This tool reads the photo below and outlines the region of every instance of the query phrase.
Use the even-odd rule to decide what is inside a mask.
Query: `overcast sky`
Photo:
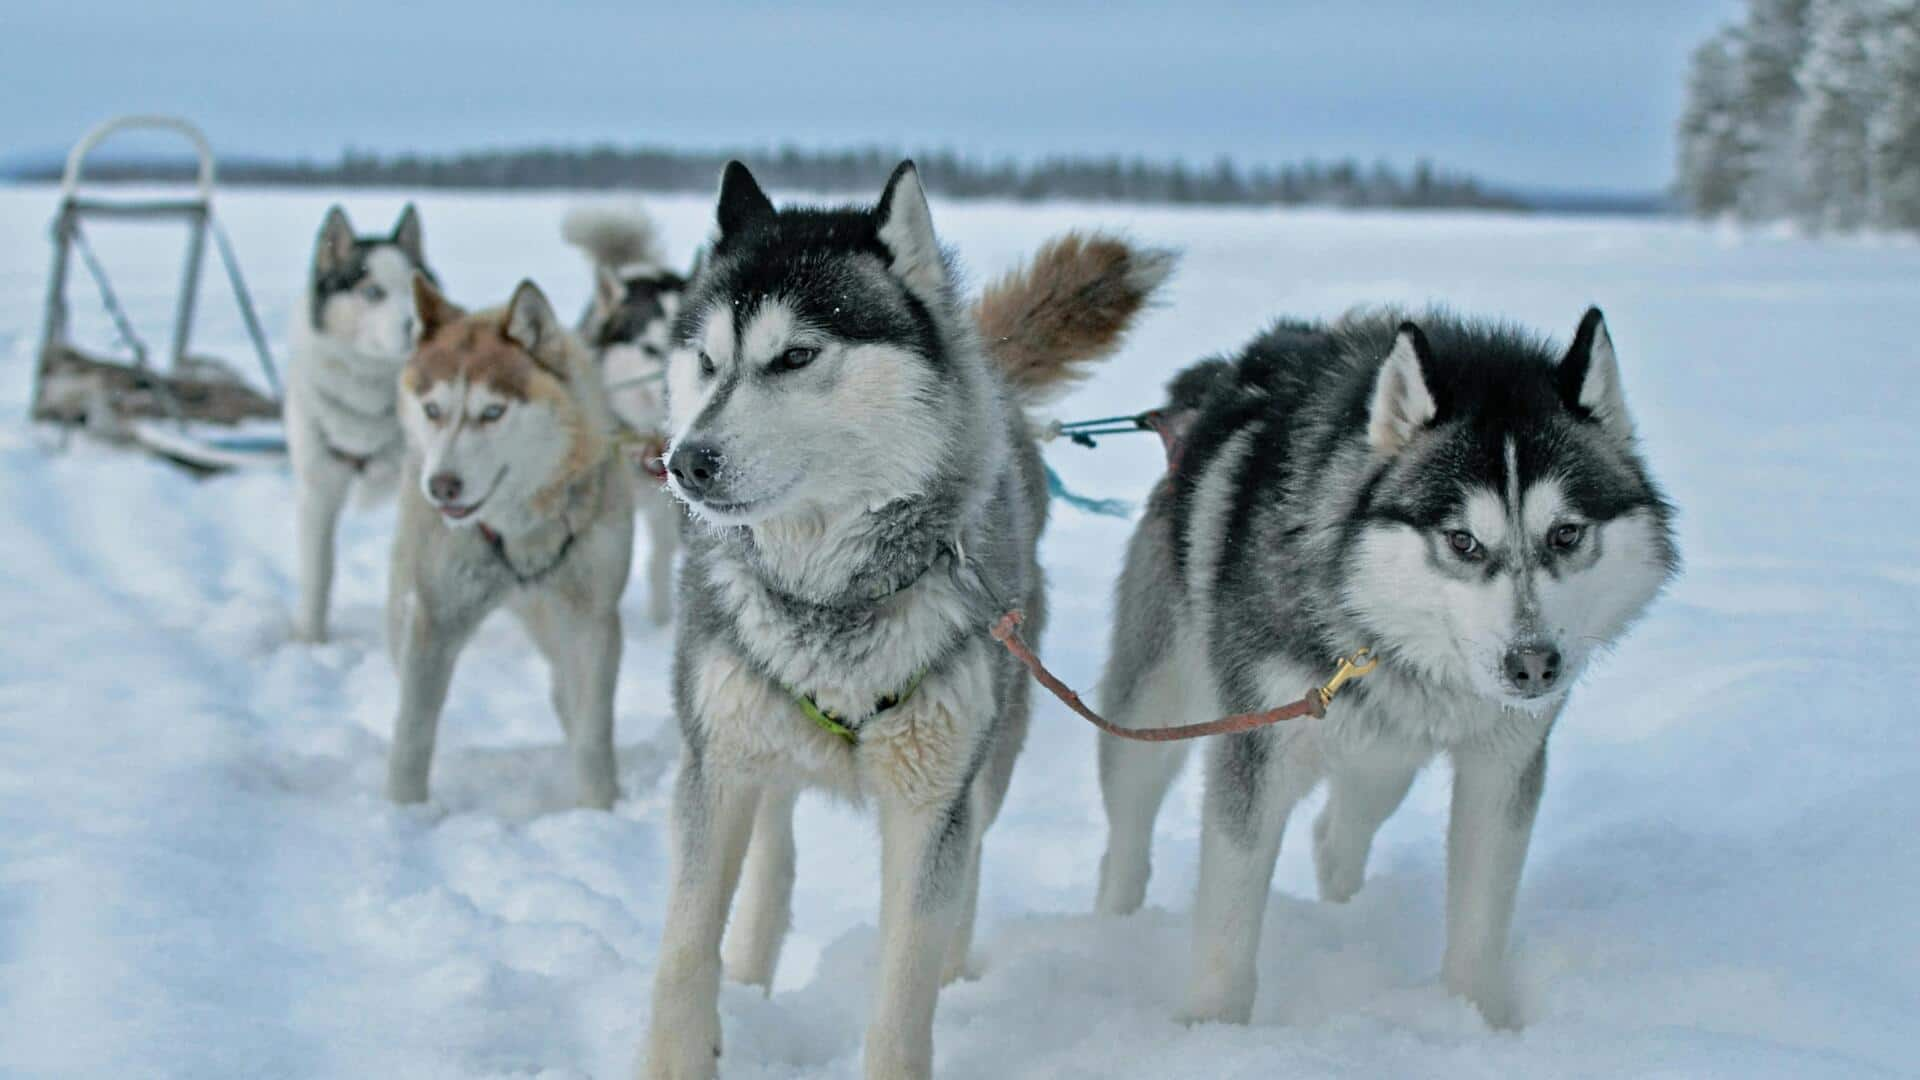
[[[1686,55],[1703,36],[1737,15],[1739,0],[1587,0],[1229,4],[1202,0],[1167,6],[1126,3],[735,3],[695,0],[660,6],[613,0],[549,4],[256,0],[222,3],[139,0],[8,1],[0,47],[0,157],[61,150],[94,120],[121,111],[177,111],[201,123],[222,153],[332,156],[347,145],[387,151],[603,141],[709,147],[872,144],[1030,157],[1085,151],[1271,162],[1353,156],[1405,164],[1421,156],[1499,183],[1566,189],[1650,190],[1668,183]]]

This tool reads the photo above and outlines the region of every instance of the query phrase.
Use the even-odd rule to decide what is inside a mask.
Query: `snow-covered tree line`
[[[1749,0],[1745,22],[1722,30],[1695,50],[1689,75],[1686,106],[1679,125],[1678,190],[1687,205],[1701,215],[1735,214],[1750,221],[1792,217],[1815,229],[1891,228],[1920,230],[1920,0]]]

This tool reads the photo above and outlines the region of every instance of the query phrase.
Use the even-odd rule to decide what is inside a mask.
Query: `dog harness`
[[[823,730],[839,737],[850,745],[858,744],[857,730],[847,725],[839,714],[822,708],[811,695],[791,690],[795,703],[805,716]],[[927,668],[917,671],[901,691],[879,698],[871,715],[877,716],[902,705],[912,698],[927,673]]]

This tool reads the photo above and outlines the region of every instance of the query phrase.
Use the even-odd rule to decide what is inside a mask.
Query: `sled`
[[[63,173],[59,206],[52,224],[53,257],[30,405],[32,419],[148,452],[197,471],[212,472],[284,461],[279,377],[233,248],[212,212],[216,165],[205,135],[185,120],[164,116],[122,116],[95,126],[72,148]],[[189,236],[174,308],[171,339],[162,366],[135,327],[87,237],[85,225],[98,221],[172,222],[184,225]],[[81,190],[86,159],[110,136],[130,130],[159,130],[175,134],[193,146],[197,167],[192,194],[113,198]],[[253,383],[225,360],[191,354],[190,345],[210,233],[254,352],[260,378]],[[92,353],[69,340],[67,281],[76,254],[93,282],[124,357]]]

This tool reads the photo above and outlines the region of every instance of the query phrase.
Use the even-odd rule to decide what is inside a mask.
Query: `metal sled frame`
[[[220,447],[194,436],[188,425],[235,425],[245,421],[278,420],[280,384],[267,341],[229,240],[213,216],[212,199],[217,168],[205,135],[184,119],[164,116],[124,116],[97,125],[71,149],[63,174],[60,204],[52,226],[53,257],[31,402],[33,419],[86,429],[115,440],[133,440],[171,459],[199,469],[215,470],[258,458],[277,458],[284,447],[279,439],[237,441]],[[94,220],[180,222],[189,230],[165,371],[157,369],[86,238],[83,223]],[[197,177],[191,197],[116,199],[81,192],[86,157],[110,136],[135,129],[171,131],[191,144],[197,159]],[[221,367],[188,356],[209,234],[211,233],[270,394],[262,394]],[[68,342],[67,277],[76,250],[93,280],[122,343],[134,354],[131,364],[91,356]]]

